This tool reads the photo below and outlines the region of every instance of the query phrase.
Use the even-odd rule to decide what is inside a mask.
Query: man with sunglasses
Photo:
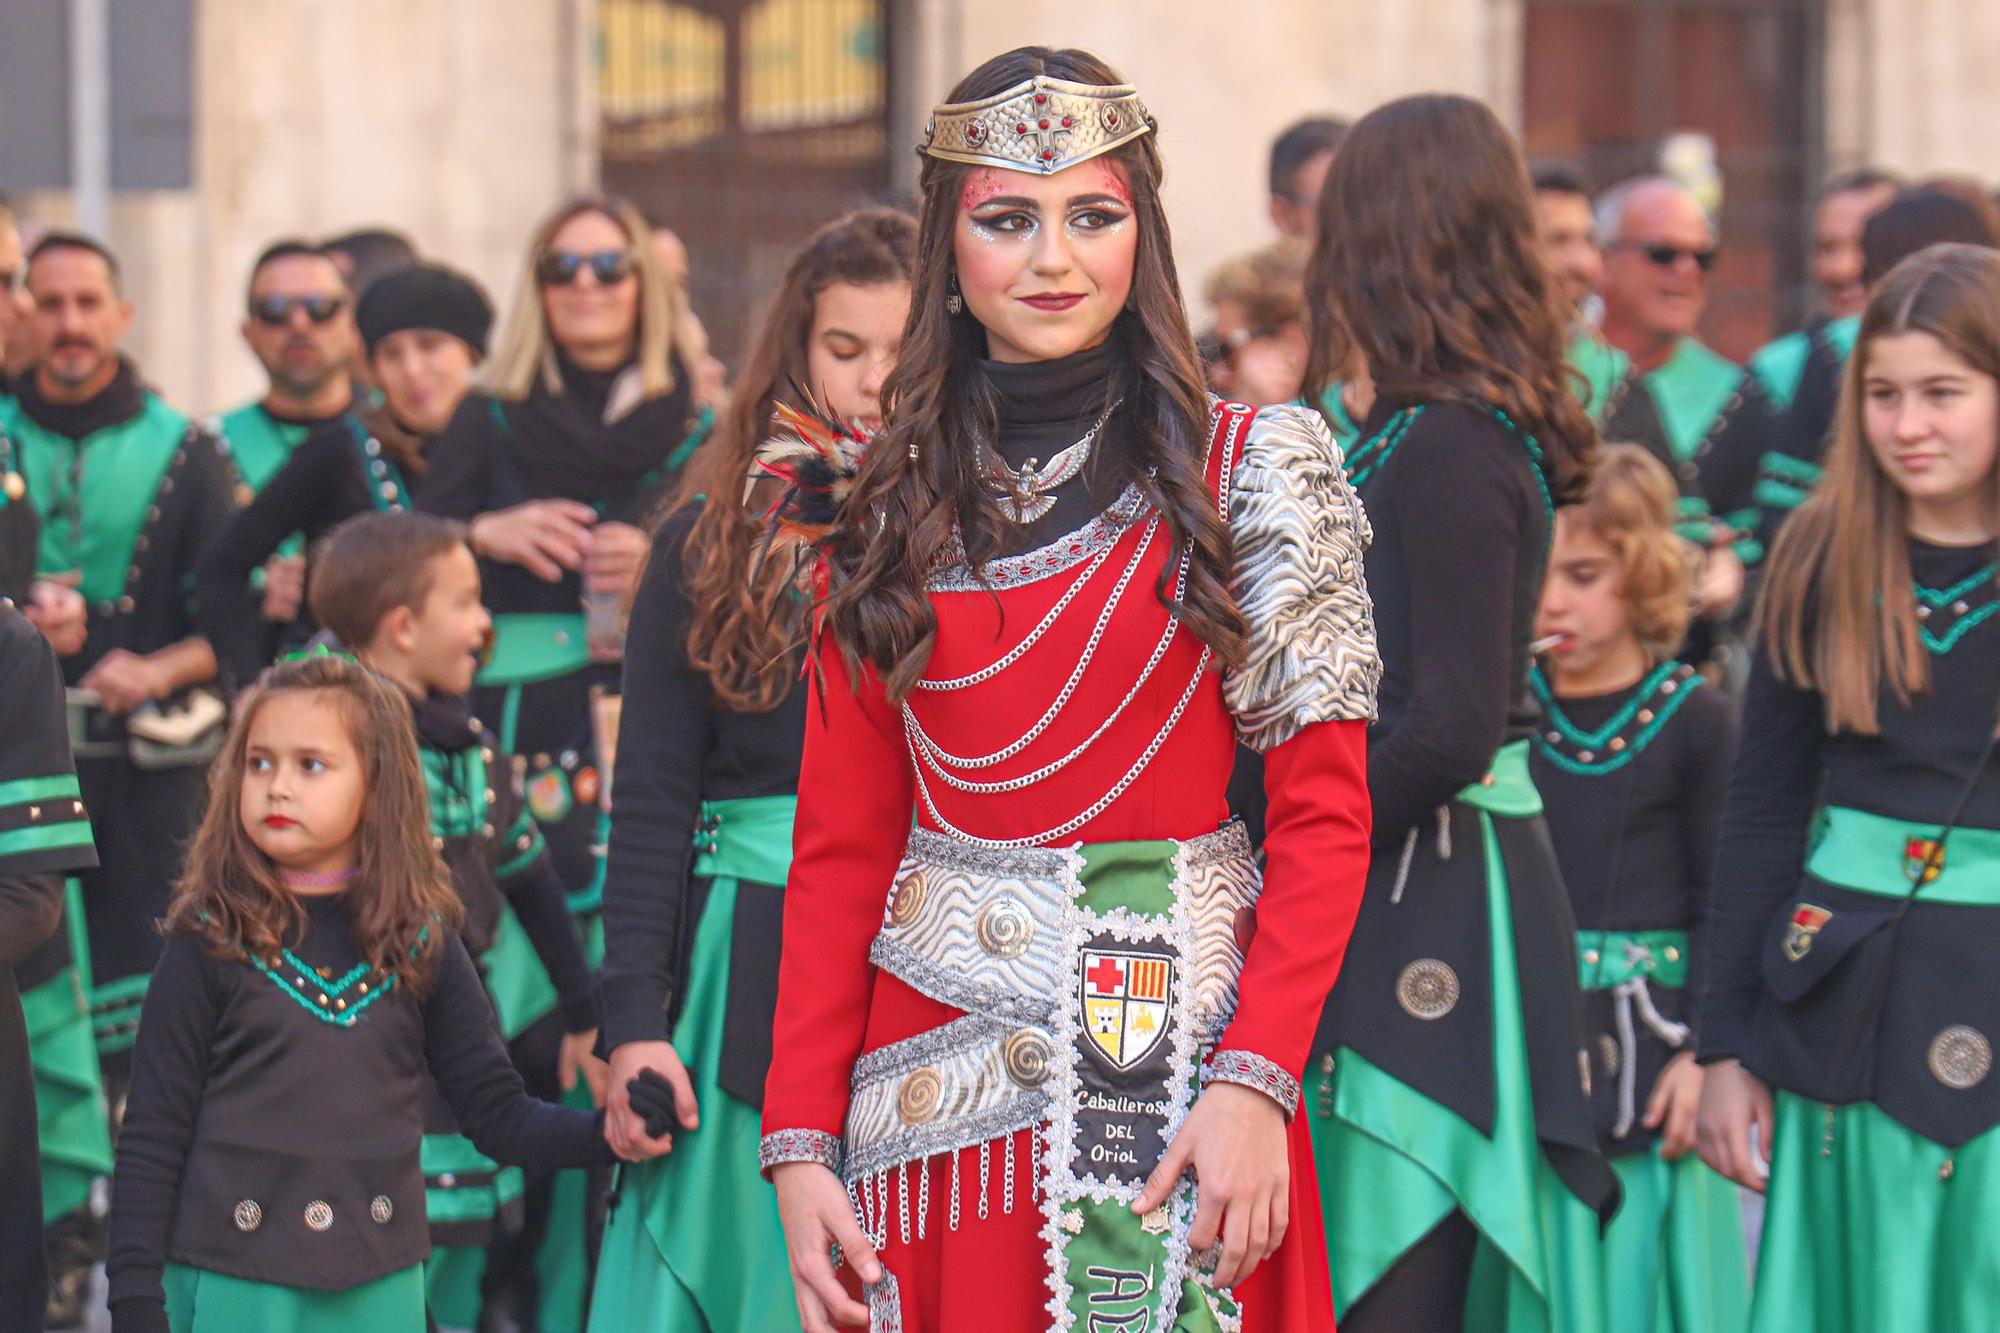
[[[268,375],[268,390],[259,398],[222,415],[212,424],[240,474],[234,497],[240,506],[248,504],[315,427],[348,417],[355,398],[350,369],[359,348],[346,278],[331,253],[300,240],[284,239],[267,246],[252,265],[241,336]],[[304,586],[304,559],[296,537],[287,541],[261,570],[262,617],[271,628],[265,661],[310,634],[310,626],[299,626]]]
[[[24,268],[35,362],[0,399],[0,490],[32,507],[40,521],[35,590],[26,612],[55,649],[66,686],[81,802],[97,812],[98,868],[79,874],[86,949],[75,960],[80,974],[91,978],[89,1023],[113,1107],[118,1105],[146,984],[161,945],[155,928],[179,869],[179,848],[198,812],[205,782],[205,738],[219,735],[220,705],[208,697],[195,708],[194,691],[215,675],[215,655],[197,631],[187,591],[202,547],[230,515],[231,468],[214,440],[149,389],[120,349],[135,310],[120,291],[118,261],[104,244],[76,232],[46,234],[30,251]],[[96,1243],[87,1209],[79,1208],[54,1222],[52,1311],[57,1324],[82,1307]],[[41,589],[66,584],[82,613],[59,627],[51,622]]]
[[[1643,394],[1629,393],[1612,407],[1603,429],[1605,439],[1641,443],[1672,469],[1681,489],[1681,534],[1703,551],[1696,592],[1698,618],[1683,649],[1683,658],[1699,663],[1722,655],[1728,635],[1723,630],[1745,604],[1746,571],[1763,558],[1750,497],[1757,456],[1772,427],[1772,413],[1759,385],[1737,363],[1706,346],[1696,334],[1717,252],[1716,228],[1706,209],[1684,185],[1668,176],[1646,176],[1619,183],[1599,197],[1596,212],[1598,242],[1604,253],[1602,337],[1628,358]]]

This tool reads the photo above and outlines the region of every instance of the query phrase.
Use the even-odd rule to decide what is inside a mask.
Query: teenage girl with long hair
[[[1314,395],[1360,359],[1376,392],[1348,466],[1376,533],[1366,561],[1384,663],[1380,714],[1368,741],[1374,856],[1349,962],[1324,1016],[1309,1093],[1337,1308],[1348,1331],[1548,1324],[1562,1299],[1547,1261],[1550,1211],[1578,1208],[1608,1217],[1618,1190],[1593,1133],[1571,914],[1527,768],[1527,738],[1538,727],[1528,651],[1557,505],[1578,496],[1597,438],[1565,365],[1565,334],[1537,238],[1528,177],[1517,146],[1489,109],[1461,96],[1419,96],[1387,104],[1353,126],[1330,167],[1309,283],[1315,326],[1307,392]]]
[[[793,562],[768,546],[772,481],[748,486],[778,403],[818,408],[864,433],[880,430],[882,382],[894,364],[908,313],[914,221],[898,211],[867,208],[822,227],[790,264],[715,434],[688,466],[677,503],[662,517],[632,611],[606,893],[606,1043],[613,1061],[607,1126],[614,1144],[646,1139],[648,1127],[632,1104],[631,1081],[649,1075],[672,1087],[679,1118],[666,1126],[675,1151],[643,1168],[624,1172],[601,1252],[590,1320],[596,1329],[769,1333],[798,1325],[789,1284],[744,1281],[745,1271],[772,1273],[786,1264],[774,1195],[755,1167],[777,983],[779,943],[807,696],[799,682],[806,604],[794,585]]]
[[[1993,1125],[2000,1120],[2000,1081],[1990,1076],[2000,1000],[1987,978],[2000,928],[2000,803],[1993,751],[2000,635],[2000,253],[1955,243],[1926,248],[1894,268],[1869,297],[1847,373],[1823,483],[1779,532],[1758,613],[1759,637],[1717,858],[1699,1054],[1708,1065],[1698,1123],[1703,1159],[1749,1189],[1768,1190],[1751,1327],[1881,1333],[1993,1326],[2000,1316],[1994,1281],[2000,1249],[1989,1215],[2000,1175]]]
[[[1337,972],[1367,853],[1362,741],[1377,669],[1360,561],[1367,530],[1326,432],[1302,409],[1210,404],[1175,278],[1154,123],[1137,92],[1089,53],[1026,47],[991,59],[957,84],[926,130],[912,308],[886,414],[829,544],[789,880],[762,1158],[775,1183],[804,1328],[825,1333],[836,1323],[940,1333],[1065,1327],[1323,1329],[1330,1315],[1303,1123],[1293,1119],[1313,1014]],[[1223,795],[1237,734],[1265,753],[1271,797],[1263,881]]]

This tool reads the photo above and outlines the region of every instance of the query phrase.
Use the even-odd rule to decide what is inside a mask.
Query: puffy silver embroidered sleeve
[[[759,1169],[766,1173],[776,1165],[797,1162],[816,1162],[838,1173],[841,1169],[842,1145],[840,1136],[817,1130],[791,1129],[772,1132],[762,1136],[759,1147]]]
[[[1372,537],[1369,521],[1346,478],[1339,449],[1315,411],[1285,404],[1258,412],[1232,478],[1229,521],[1234,545],[1233,594],[1249,625],[1249,655],[1243,667],[1224,673],[1224,693],[1243,742],[1265,753],[1314,723],[1336,719],[1374,719],[1381,667],[1362,559]]]
[[[1250,1052],[1231,1050],[1215,1052],[1203,1067],[1203,1086],[1219,1082],[1239,1084],[1262,1092],[1280,1105],[1288,1121],[1295,1115],[1300,1099],[1300,1083],[1273,1061]]]

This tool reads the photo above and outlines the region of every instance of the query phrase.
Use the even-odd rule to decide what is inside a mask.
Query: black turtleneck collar
[[[1016,363],[983,360],[982,368],[999,394],[998,420],[1004,435],[1016,428],[1094,421],[1108,403],[1106,397],[1120,359],[1110,338],[1094,347],[1057,360]]]
[[[609,371],[596,371],[582,368],[558,347],[556,351],[556,362],[564,394],[585,409],[591,419],[602,422],[616,379],[634,363],[629,361]]]
[[[21,376],[14,384],[15,393],[25,415],[42,428],[67,439],[81,440],[95,432],[126,423],[145,409],[145,391],[132,362],[121,357],[115,374],[106,387],[90,398],[78,403],[52,403],[42,395],[37,374],[31,371]]]

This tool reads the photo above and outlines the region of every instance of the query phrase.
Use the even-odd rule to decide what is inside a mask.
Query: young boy
[[[469,690],[492,623],[481,601],[479,570],[459,524],[422,513],[373,513],[353,517],[330,532],[314,553],[308,598],[314,618],[365,664],[400,685],[410,698],[430,796],[432,831],[467,909],[463,935],[481,966],[512,1053],[531,1089],[549,1089],[552,1074],[566,1091],[583,1072],[595,1092],[603,1066],[591,1056],[597,1027],[595,986],[539,830],[516,788],[512,759],[470,710]],[[440,1247],[427,1269],[433,1314],[446,1327],[469,1327],[477,1322],[485,1243],[493,1237],[496,1215],[519,1227],[523,1184],[519,1171],[499,1168],[457,1133],[440,1101],[422,1150],[433,1244]],[[558,1010],[563,1033],[553,1063],[544,1044],[522,1034],[549,1031],[551,1010]]]

